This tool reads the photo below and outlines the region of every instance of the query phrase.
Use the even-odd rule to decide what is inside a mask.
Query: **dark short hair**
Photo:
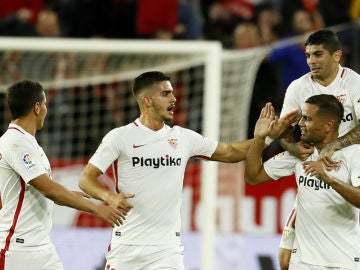
[[[331,95],[323,94],[319,94],[321,95],[315,95],[308,98],[305,102],[306,103],[316,105],[319,107],[317,114],[329,116],[333,117],[336,121],[336,122],[339,126],[341,122],[344,114],[344,109],[342,104],[335,96]]]
[[[133,87],[132,92],[135,97],[137,97],[140,92],[144,89],[148,87],[150,87],[155,83],[161,82],[164,81],[170,81],[170,77],[169,77],[163,73],[158,71],[150,71],[140,74],[139,76],[135,78]]]
[[[311,34],[307,39],[305,43],[305,46],[312,45],[323,45],[324,48],[332,54],[333,53],[338,50],[342,50],[342,45],[337,35],[333,32],[329,30],[323,29],[318,31]]]
[[[33,81],[28,80],[24,80],[15,83],[7,89],[7,104],[11,114],[13,120],[24,116],[29,113],[33,106],[38,102],[42,102],[44,98],[44,92],[43,88],[40,83]]]

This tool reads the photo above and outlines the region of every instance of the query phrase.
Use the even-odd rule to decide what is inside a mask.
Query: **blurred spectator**
[[[348,22],[350,21],[349,10],[351,4],[351,0],[317,0],[319,1],[317,6],[319,13],[323,15],[324,22],[326,26],[331,26],[339,24]]]
[[[194,5],[189,3],[184,0],[159,0],[155,6],[152,0],[138,0],[136,19],[136,30],[139,37],[144,38],[171,39],[181,39],[196,40],[202,38],[202,24],[198,13],[197,13]]]
[[[57,13],[52,10],[48,9],[44,9],[39,13],[38,18],[36,24],[36,29],[35,34],[40,37],[57,37],[61,36],[61,33],[59,21]]]
[[[303,9],[299,9],[294,12],[291,23],[292,29],[292,35],[297,35],[311,32],[312,31],[316,31],[324,27],[324,23],[322,15],[318,12],[316,11],[311,13],[308,11]]]
[[[37,20],[38,13],[43,9],[43,0],[0,0],[0,20],[5,21],[3,20],[15,19],[20,20],[18,21],[34,24]]]
[[[146,37],[150,37],[154,35],[158,30],[165,30],[174,33],[178,22],[178,0],[158,0],[155,6],[152,0],[138,0],[137,12],[136,23],[136,29],[139,36]]]
[[[355,21],[360,19],[360,0],[352,0],[349,9],[349,16],[351,20]]]
[[[283,38],[277,47],[273,49],[269,55],[267,60],[271,62],[278,63],[281,69],[281,89],[284,90],[280,92],[280,99],[282,100],[286,89],[291,82],[296,79],[303,75],[309,71],[308,65],[306,63],[305,55],[304,51],[304,47],[302,43],[295,43],[291,40],[292,35],[289,39]],[[302,35],[319,29],[324,26],[318,24],[322,21],[321,17],[318,13],[316,22],[313,17],[314,12],[313,14],[303,9],[299,9],[294,12],[291,25],[292,25],[291,33],[295,36],[296,35]]]
[[[259,45],[260,41],[259,32],[258,27],[253,23],[240,23],[235,27],[233,35],[233,48],[236,49],[240,49],[251,48]]]
[[[266,102],[271,101],[275,107],[279,107],[283,101],[279,97],[280,81],[280,77],[277,65],[268,61],[262,61],[257,72],[254,83],[250,107],[249,113],[248,130],[248,138],[252,138],[255,124],[262,109]],[[241,23],[236,26],[233,35],[233,49],[247,49],[261,45],[261,38],[258,26],[253,23]],[[274,143],[271,147],[267,148],[264,152],[264,156],[267,160],[267,157],[272,155],[275,150],[273,149]]]
[[[177,35],[175,38],[181,39],[192,40],[197,40],[203,38],[201,15],[195,5],[195,4],[188,3],[184,0],[180,0],[178,7],[178,28]]]
[[[61,36],[60,26],[57,13],[52,10],[48,9],[42,9],[38,14],[37,19],[35,25],[28,22],[21,21],[20,19],[16,19],[8,20],[1,25],[1,29],[2,35],[13,36],[28,36],[51,37],[57,37]]]
[[[282,17],[279,11],[276,10],[270,6],[266,5],[264,6],[259,6],[257,12],[256,17],[256,21],[259,28],[260,36],[260,40],[261,44],[269,44],[274,42],[278,40],[282,30],[281,28],[282,22]]]
[[[202,10],[204,17],[204,34],[206,39],[211,40],[218,40],[222,42],[225,47],[231,47],[233,30],[239,23],[252,21],[255,13],[255,8],[254,4],[249,1],[243,0],[206,0],[202,2]]]
[[[283,3],[282,7],[280,11],[283,17],[284,21],[284,22],[288,22],[290,23],[284,24],[284,32],[287,34],[292,34],[293,30],[293,26],[290,22],[292,22],[294,17],[294,13],[298,10],[304,10],[310,13],[311,14],[315,12],[318,12],[318,4],[319,0],[292,0],[290,1],[283,1]]]

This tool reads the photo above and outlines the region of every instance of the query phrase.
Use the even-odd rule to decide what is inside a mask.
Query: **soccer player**
[[[305,43],[305,49],[306,61],[311,71],[290,84],[286,92],[283,104],[283,108],[280,115],[285,115],[286,113],[295,109],[299,109],[307,98],[313,95],[320,94],[331,94],[338,98],[343,105],[345,112],[339,130],[340,138],[331,142],[323,148],[320,157],[322,158],[327,169],[331,169],[336,164],[330,158],[335,151],[349,145],[360,142],[360,128],[359,124],[360,114],[360,75],[348,68],[342,67],[340,64],[342,53],[342,46],[336,34],[329,30],[319,30],[309,36]],[[288,220],[284,229],[280,245],[279,258],[280,268],[284,270],[288,269],[288,263],[291,253],[295,230],[293,226],[296,215],[296,205],[289,215]],[[290,136],[285,139],[281,139],[280,142],[284,149],[288,151],[302,160],[304,160],[312,154],[315,148],[312,145],[296,140]]]
[[[327,171],[321,159],[319,161],[319,154],[324,146],[336,140],[338,136],[338,129],[344,114],[344,109],[340,101],[333,95],[320,94],[308,98],[302,108],[302,114],[299,124],[301,132],[301,142],[314,145],[314,151],[304,162],[292,155],[287,151],[277,155],[262,164],[261,157],[265,139],[271,129],[272,115],[264,109],[255,127],[254,138],[247,154],[245,172],[245,181],[253,185],[295,174],[298,189],[297,200],[297,210],[295,223],[296,231],[290,262],[289,270],[336,269],[342,270],[349,269],[360,269],[360,231],[359,218],[360,196],[360,163],[353,157],[360,154],[360,145],[355,144],[334,152],[333,158],[340,161],[336,170]]]
[[[109,250],[106,256],[106,269],[119,269],[123,270],[144,269],[171,269],[184,270],[182,248],[180,237],[180,212],[183,181],[186,164],[191,157],[197,157],[202,159],[233,163],[244,160],[251,140],[236,142],[232,144],[217,142],[204,137],[193,131],[177,126],[171,126],[167,124],[173,122],[176,100],[169,77],[159,71],[149,71],[138,76],[135,80],[132,90],[140,109],[140,116],[132,123],[112,130],[104,137],[100,145],[81,174],[79,185],[84,192],[111,205],[119,205],[128,201],[134,206],[128,214],[123,224],[114,228]],[[112,164],[116,178],[116,192],[107,189],[98,181],[98,177],[105,172]],[[296,110],[280,120],[284,125],[283,132],[297,116]],[[124,197],[123,193],[135,195],[130,199]],[[274,133],[272,138],[276,137]]]
[[[0,139],[0,190],[2,205],[0,212],[0,269],[5,270],[23,269],[30,270],[48,269],[57,270],[64,269],[50,238],[50,232],[52,224],[52,210],[54,202],[60,205],[64,205],[94,214],[112,226],[118,225],[123,222],[125,216],[131,205],[119,209],[108,206],[96,204],[85,198],[83,192],[71,192],[53,180],[49,161],[43,150],[36,140],[35,135],[37,131],[42,128],[47,112],[45,92],[40,84],[32,81],[25,80],[14,84],[7,91],[7,101],[12,117],[8,129]]]

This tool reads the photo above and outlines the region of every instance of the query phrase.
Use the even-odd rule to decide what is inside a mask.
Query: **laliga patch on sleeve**
[[[37,167],[37,166],[34,162],[30,154],[28,153],[24,153],[22,157],[22,159],[23,163],[28,171],[29,171]]]
[[[277,159],[280,159],[284,157],[285,153],[285,151],[280,153],[279,153],[276,155],[274,157],[275,161]]]

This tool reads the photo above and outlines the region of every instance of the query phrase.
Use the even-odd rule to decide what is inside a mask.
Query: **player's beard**
[[[169,126],[172,127],[174,124],[173,118],[171,119],[164,120],[164,123]]]

